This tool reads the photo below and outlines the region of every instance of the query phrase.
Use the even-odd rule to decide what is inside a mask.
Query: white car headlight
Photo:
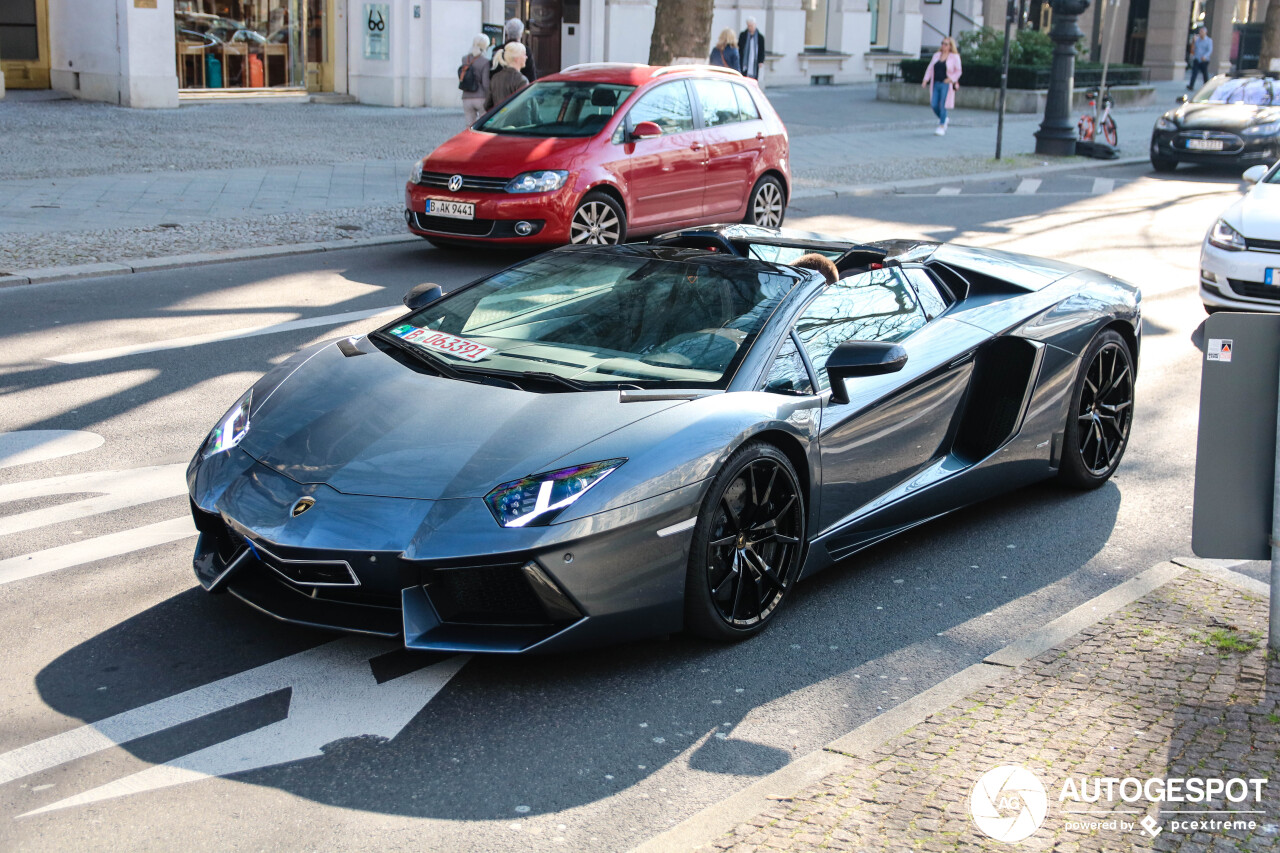
[[[1166,116],[1161,116],[1156,123],[1156,129],[1163,131],[1173,131],[1178,129],[1176,123]]]
[[[523,173],[512,179],[505,187],[507,193],[524,193],[545,192],[560,189],[566,183],[569,172],[561,170],[544,170]]]
[[[485,501],[497,521],[504,527],[538,526],[548,524],[562,511],[627,460],[619,458],[581,465],[528,477],[502,484],[485,496]]]
[[[419,160],[414,166],[411,172],[410,182],[418,185],[421,181],[423,170],[425,160]]]
[[[1247,248],[1245,241],[1240,233],[1222,219],[1219,219],[1210,231],[1208,237],[1208,242],[1215,247],[1231,251],[1240,251]]]
[[[207,458],[232,448],[239,444],[249,429],[249,417],[252,404],[252,390],[250,390],[226,413],[206,439],[202,449],[202,457]]]

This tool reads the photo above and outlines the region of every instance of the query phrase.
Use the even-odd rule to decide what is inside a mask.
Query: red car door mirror
[[[660,126],[654,122],[646,121],[641,121],[631,130],[631,138],[635,140],[655,138],[662,136],[663,132]]]

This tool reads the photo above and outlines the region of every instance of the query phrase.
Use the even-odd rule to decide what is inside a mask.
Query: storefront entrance
[[[280,89],[333,90],[331,29],[335,0],[177,0],[175,7],[175,40],[180,91],[238,89],[259,90]]]
[[[0,71],[4,73],[6,87],[16,89],[48,89],[50,85],[47,0],[0,0]]]

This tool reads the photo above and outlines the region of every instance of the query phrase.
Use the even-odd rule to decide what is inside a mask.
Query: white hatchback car
[[[1280,162],[1270,167],[1262,165],[1253,166],[1243,173],[1244,180],[1254,184],[1244,196],[1233,203],[1217,220],[1206,235],[1202,248],[1200,264],[1200,296],[1208,313],[1224,309],[1270,312],[1280,312]]]

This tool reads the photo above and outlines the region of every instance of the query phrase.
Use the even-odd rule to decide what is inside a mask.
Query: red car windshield
[[[508,102],[476,125],[476,130],[499,134],[544,137],[590,137],[599,133],[634,89],[634,86],[578,81],[539,81],[519,92]]]

